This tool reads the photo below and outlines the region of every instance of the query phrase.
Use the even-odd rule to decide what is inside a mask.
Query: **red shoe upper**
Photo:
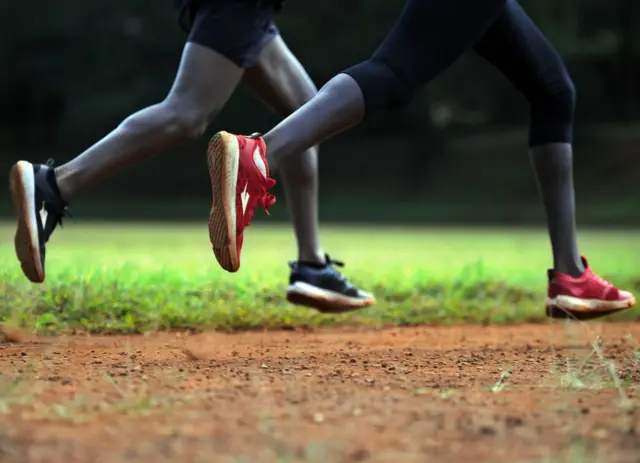
[[[585,270],[581,276],[577,278],[551,270],[547,273],[549,277],[548,296],[552,298],[562,295],[583,299],[609,301],[625,300],[632,297],[631,293],[619,290],[611,283],[603,279],[593,272],[589,266],[586,257],[581,257]]]
[[[276,197],[268,192],[276,183],[274,179],[269,178],[269,169],[266,157],[266,146],[262,137],[256,136],[248,137],[237,135],[239,150],[239,163],[236,190],[236,239],[238,254],[239,256],[242,247],[244,229],[250,225],[256,209],[260,206],[268,213],[268,209],[276,202]]]

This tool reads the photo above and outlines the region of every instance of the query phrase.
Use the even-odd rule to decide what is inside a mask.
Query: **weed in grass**
[[[491,388],[490,390],[495,393],[500,392],[504,389],[506,385],[506,381],[512,374],[512,370],[513,369],[510,368],[506,369],[501,372],[500,376],[496,382]]]

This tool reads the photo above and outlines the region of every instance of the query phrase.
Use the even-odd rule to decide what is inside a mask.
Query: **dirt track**
[[[637,461],[640,444],[640,412],[637,394],[640,383],[640,351],[633,343],[640,338],[640,324],[551,325],[506,327],[412,328],[380,331],[337,331],[178,335],[161,333],[146,337],[83,337],[47,339],[26,339],[0,344],[0,462],[8,462],[221,462],[471,461],[476,462],[523,461]],[[599,336],[606,360],[599,359],[597,353],[583,366]],[[613,377],[626,378],[617,388]],[[593,456],[593,460],[582,458],[583,452]],[[616,369],[605,367],[613,359]],[[511,368],[511,376],[500,373]],[[621,404],[620,396],[631,399]],[[491,391],[497,384],[504,389]]]

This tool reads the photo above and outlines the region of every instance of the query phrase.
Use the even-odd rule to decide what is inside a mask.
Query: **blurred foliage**
[[[162,99],[171,85],[185,38],[178,26],[172,3],[136,0],[46,2],[45,0],[0,3],[0,70],[0,167],[6,168],[18,158],[29,156],[37,160],[53,156],[61,163],[85,149],[132,112]],[[535,198],[535,185],[525,166],[527,103],[498,72],[471,52],[426,88],[406,110],[375,116],[360,127],[325,144],[325,151],[342,151],[359,146],[368,156],[322,156],[323,185],[331,185],[329,196],[354,192],[376,196],[377,192],[361,192],[371,181],[386,181],[399,196],[428,194],[436,200],[474,191],[474,196],[500,195],[508,200]],[[595,141],[594,125],[622,127],[640,118],[640,101],[637,84],[640,76],[640,3],[630,0],[522,0],[524,8],[565,58],[579,92],[577,146],[581,150],[576,171],[578,185],[589,186],[595,172],[607,171],[618,186],[620,173],[634,175],[634,130],[613,148],[608,135]],[[403,5],[401,1],[364,0],[309,2],[290,1],[277,20],[283,36],[319,86],[342,69],[368,57],[384,37]],[[201,151],[206,139],[107,182],[90,194],[110,198],[134,195],[141,198],[159,196],[203,198],[209,194]],[[213,126],[244,132],[265,130],[279,119],[266,110],[245,112],[247,105],[257,105],[248,94],[240,90]],[[501,170],[517,164],[521,169],[505,183]],[[467,177],[464,188],[442,178],[451,176],[454,169],[456,177]],[[148,181],[166,173],[162,186],[147,189]],[[491,164],[482,181],[476,180],[479,166]],[[614,184],[600,178],[598,195]],[[608,146],[606,160],[601,156],[600,147]],[[177,164],[178,157],[196,160]],[[497,134],[487,142],[487,134]]]

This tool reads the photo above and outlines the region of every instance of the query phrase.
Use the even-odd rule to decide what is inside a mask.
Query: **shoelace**
[[[344,262],[336,260],[334,260],[327,254],[325,254],[325,258],[327,265],[330,265],[340,267],[342,268],[346,266],[345,265]]]
[[[247,212],[243,220],[243,224],[244,228],[248,227],[252,220],[258,205],[262,207],[266,214],[269,215],[268,209],[276,202],[276,197],[266,190],[275,184],[274,180],[269,178],[266,185],[250,195],[250,199],[247,208]]]
[[[250,193],[251,197],[248,206],[249,212],[244,216],[243,224],[245,228],[249,226],[251,221],[253,218],[255,210],[259,204],[268,216],[270,215],[268,210],[276,201],[276,197],[267,191],[274,186],[276,182],[267,176],[265,183]],[[244,149],[246,142],[245,138],[253,139],[263,136],[257,132],[245,137],[238,137],[239,149]]]
[[[344,262],[339,261],[331,259],[329,255],[325,253],[325,262],[324,266],[334,266],[341,267],[341,268],[345,266]],[[289,264],[291,265],[295,265],[301,262],[299,261],[290,261]],[[310,265],[312,264],[307,264]]]
[[[332,259],[328,254],[325,254],[326,265],[328,266],[344,268],[345,266],[344,262],[337,260]],[[338,280],[342,282],[346,282],[347,278],[339,272],[335,270],[334,271],[336,276]]]
[[[276,197],[272,194],[267,191],[265,191],[261,196],[257,197],[259,203],[264,210],[267,215],[269,215],[269,213],[268,209],[275,204],[276,200]]]
[[[328,254],[325,254],[325,267],[331,267],[336,278],[340,281],[346,284],[348,281],[346,277],[332,267],[341,267],[341,268],[345,266],[344,262],[332,259]],[[289,265],[292,270],[295,270],[300,263],[299,261],[289,261]]]

